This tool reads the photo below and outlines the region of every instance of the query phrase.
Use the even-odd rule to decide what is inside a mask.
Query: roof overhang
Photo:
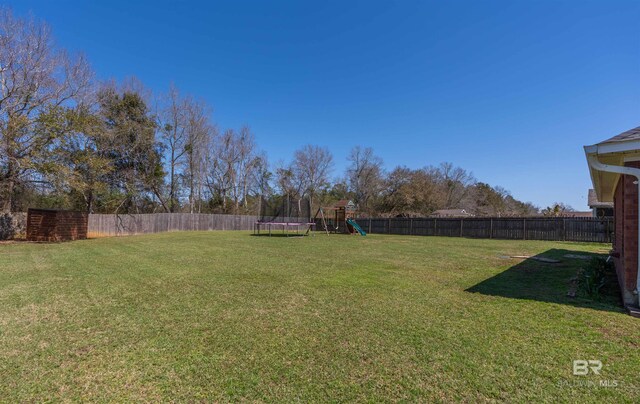
[[[624,166],[627,161],[640,161],[640,140],[606,142],[584,147],[586,157],[593,156],[601,163],[616,166]],[[616,187],[621,175],[622,174],[596,170],[589,165],[591,178],[597,197],[600,202],[613,202]]]

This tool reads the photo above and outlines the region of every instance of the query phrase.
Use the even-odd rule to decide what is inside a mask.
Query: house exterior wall
[[[623,175],[617,185],[614,198],[615,238],[613,249],[617,275],[624,303],[634,305],[638,304],[638,297],[633,293],[636,288],[638,260],[638,185],[634,184],[635,177],[627,175]],[[640,168],[640,162],[625,163],[626,166]]]

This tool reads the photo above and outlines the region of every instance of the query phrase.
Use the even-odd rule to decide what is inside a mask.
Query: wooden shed
[[[46,241],[50,242],[75,240],[87,238],[88,220],[88,216],[87,212],[58,210],[50,209],[35,209],[29,208],[27,214],[27,226],[26,237],[28,241]]]

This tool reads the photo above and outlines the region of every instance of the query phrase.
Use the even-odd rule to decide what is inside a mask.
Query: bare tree
[[[303,191],[309,198],[310,206],[313,206],[313,198],[318,191],[329,184],[329,176],[333,167],[333,158],[328,148],[311,145],[306,145],[295,152],[293,166],[293,172],[297,178],[301,186]]]
[[[196,100],[190,96],[181,96],[177,88],[171,84],[168,94],[161,101],[161,106],[158,116],[158,124],[162,142],[166,152],[165,156],[168,175],[168,198],[170,211],[174,212],[180,208],[180,202],[186,193],[190,214],[196,210],[196,200],[201,201],[204,182],[207,146],[215,144],[216,127],[210,121],[210,109],[204,102]]]
[[[370,208],[370,201],[372,197],[377,195],[382,191],[383,181],[383,162],[381,158],[375,155],[372,148],[368,147],[364,148],[357,146],[352,148],[347,158],[350,164],[347,170],[347,179],[350,190],[354,193],[356,202],[361,210],[368,212]]]
[[[179,207],[179,172],[184,159],[187,153],[188,134],[187,132],[189,123],[187,104],[185,100],[181,98],[176,87],[172,84],[166,97],[163,108],[161,108],[158,118],[162,142],[167,150],[167,161],[169,177],[168,203],[169,211],[174,213]]]
[[[209,139],[215,138],[217,131],[215,126],[210,122],[208,109],[204,103],[194,101],[189,99],[187,102],[187,142],[185,146],[187,153],[186,157],[187,163],[184,174],[186,185],[188,189],[188,198],[190,213],[194,213],[196,201],[198,201],[198,212],[200,212],[206,173],[206,156],[208,143]]]
[[[255,173],[258,167],[261,162],[260,158],[257,154],[257,149],[254,136],[247,125],[240,129],[238,140],[238,182],[236,186],[239,190],[238,194],[241,195],[242,204],[246,209],[248,202],[248,196],[252,181],[255,179]],[[236,199],[236,209],[238,209],[240,200]]]
[[[14,17],[9,9],[0,9],[0,174],[2,202],[2,210],[11,210],[16,208],[14,198],[16,184],[29,182],[28,176],[35,172],[38,161],[38,154],[50,146],[61,133],[35,130],[39,119],[53,108],[62,106],[71,107],[85,101],[90,89],[92,73],[83,56],[71,57],[64,51],[54,46],[48,26],[32,18],[23,19]]]
[[[228,200],[233,197],[234,185],[236,183],[237,173],[235,169],[238,159],[238,155],[236,137],[234,130],[228,129],[218,136],[209,140],[209,152],[207,156],[207,185],[212,195],[218,195],[221,199],[223,211],[227,212],[228,204]]]
[[[295,172],[293,164],[285,164],[281,161],[275,170],[275,178],[276,186],[279,192],[286,197],[284,200],[286,204],[284,216],[290,216],[292,209],[290,205],[291,200],[295,198],[299,201],[302,197],[301,183]],[[298,203],[298,211],[300,211],[300,203]]]
[[[444,189],[445,197],[444,208],[459,208],[462,202],[468,194],[469,186],[473,185],[476,181],[473,174],[459,167],[455,166],[451,163],[446,162],[441,164],[437,169],[429,168],[433,170],[439,178]]]
[[[239,213],[242,205],[244,209],[248,208],[248,200],[251,190],[255,189],[256,181],[261,184],[265,179],[261,177],[267,174],[266,163],[266,157],[258,152],[254,136],[247,125],[236,132],[232,129],[227,130],[210,145],[207,157],[207,186],[213,195],[219,195],[224,211],[232,210]],[[230,209],[228,204],[229,200],[233,203]]]
[[[263,196],[271,193],[271,186],[270,182],[274,174],[269,169],[269,162],[266,153],[261,152],[256,154],[255,162],[255,166],[251,175],[250,187],[248,192],[252,192],[256,195]]]
[[[293,167],[290,165],[285,165],[281,161],[275,170],[276,178],[276,185],[280,193],[284,194],[289,196],[298,194],[294,176],[295,176]]]

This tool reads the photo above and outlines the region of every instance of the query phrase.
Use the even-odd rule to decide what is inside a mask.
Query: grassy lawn
[[[530,400],[563,401],[635,401],[640,395],[640,321],[624,314],[613,298],[597,303],[565,297],[570,279],[584,260],[562,258],[564,254],[604,253],[609,246],[596,244],[372,235],[363,237],[317,235],[313,238],[254,237],[245,232],[185,232],[51,244],[0,244],[0,398],[5,401],[78,400],[160,400],[373,401]],[[572,376],[572,360],[597,359],[604,363],[600,375]],[[560,265],[503,257],[536,254],[562,259]],[[618,387],[600,387],[600,380],[616,381]]]

